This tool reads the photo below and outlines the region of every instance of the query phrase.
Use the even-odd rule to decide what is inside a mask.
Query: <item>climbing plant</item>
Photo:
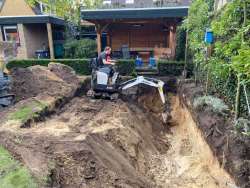
[[[192,54],[192,60],[196,65],[197,79],[202,82],[209,82],[209,92],[213,94],[218,94],[222,97],[230,104],[236,115],[236,119],[240,115],[247,115],[249,106],[247,100],[250,100],[250,96],[245,96],[250,93],[250,0],[233,0],[228,3],[220,10],[213,10],[213,0],[194,0],[189,11],[189,15],[184,24],[189,33],[188,41],[190,53]],[[213,52],[211,57],[207,59],[205,54],[206,46],[204,42],[204,35],[206,28],[211,28],[215,36],[215,42],[213,45]],[[204,75],[209,75],[207,80]]]

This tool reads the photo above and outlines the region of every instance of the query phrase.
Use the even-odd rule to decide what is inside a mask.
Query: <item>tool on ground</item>
[[[9,72],[6,68],[6,65],[9,60],[13,57],[16,56],[16,51],[15,53],[16,47],[15,49],[15,44],[11,42],[0,42],[0,108],[2,107],[6,107],[13,103],[14,98],[14,94],[10,94],[10,85],[11,81],[10,77]]]
[[[145,77],[143,76],[139,76],[136,78],[123,82],[120,81],[119,74],[115,69],[113,66],[103,66],[99,67],[98,64],[96,57],[91,62],[92,73],[91,82],[91,88],[87,94],[88,96],[93,97],[103,97],[113,99],[117,99],[122,91],[141,84],[146,85],[150,87],[154,87],[158,89],[161,100],[164,105],[166,101],[163,90],[164,82],[160,80],[152,78]]]

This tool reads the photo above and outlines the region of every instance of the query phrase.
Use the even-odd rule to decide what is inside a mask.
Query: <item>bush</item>
[[[242,133],[246,135],[250,136],[250,121],[248,119],[240,118],[236,121],[235,126],[235,128],[237,132]]]
[[[91,69],[89,65],[90,59],[56,59],[52,60],[48,59],[28,59],[26,60],[15,60],[11,61],[7,64],[7,68],[11,70],[11,69],[15,68],[20,67],[24,68],[36,65],[47,66],[51,62],[59,63],[70,66],[71,67],[75,70],[77,74],[84,75],[90,75],[91,73]],[[122,60],[118,60],[117,67],[118,72],[122,75],[133,75],[135,71],[135,67],[134,60],[124,60],[120,59]]]
[[[97,53],[96,49],[97,49],[96,45],[96,41],[91,39],[82,39],[80,40],[72,40],[66,41],[65,45],[64,43],[65,54],[65,58],[91,58],[95,57]]]
[[[135,60],[131,59],[123,59],[119,60],[117,64],[117,68],[118,72],[122,75],[133,75],[135,72]]]
[[[178,28],[177,26],[176,42],[177,40],[176,49],[176,60],[179,61],[184,60],[185,58],[185,53],[186,37],[186,33],[185,29],[179,26]]]
[[[159,60],[158,62],[158,66],[159,74],[162,76],[180,76],[182,73],[184,69],[185,63],[182,61],[175,61],[163,60]],[[188,64],[187,66],[188,76],[192,75],[193,69],[193,64]]]
[[[211,96],[203,96],[194,99],[193,105],[196,110],[201,110],[205,108],[206,107],[211,107],[211,110],[216,113],[223,114],[227,114],[225,113],[229,112],[229,108],[224,102],[224,101],[218,98]]]
[[[47,66],[51,62],[60,63],[71,67],[75,70],[77,74],[84,75],[88,75],[92,72],[91,71],[89,64],[89,59],[55,59],[52,61],[49,59],[29,59],[27,60],[14,60],[8,63],[7,66],[8,69],[12,69],[17,67],[21,67],[24,68],[36,65]]]

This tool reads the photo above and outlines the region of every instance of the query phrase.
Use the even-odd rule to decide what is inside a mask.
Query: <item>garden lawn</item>
[[[0,188],[36,188],[38,187],[28,170],[17,161],[13,159],[13,158],[9,153],[9,152],[2,147],[0,145]]]

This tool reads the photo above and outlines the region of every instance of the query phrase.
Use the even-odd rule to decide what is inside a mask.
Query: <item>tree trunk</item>
[[[185,63],[183,73],[183,77],[186,78],[187,76],[187,64],[188,50],[188,29],[186,32],[186,37],[185,52]]]
[[[235,109],[235,120],[237,120],[239,116],[240,112],[240,100],[241,86],[241,79],[239,74],[237,77],[237,90],[236,94]]]

